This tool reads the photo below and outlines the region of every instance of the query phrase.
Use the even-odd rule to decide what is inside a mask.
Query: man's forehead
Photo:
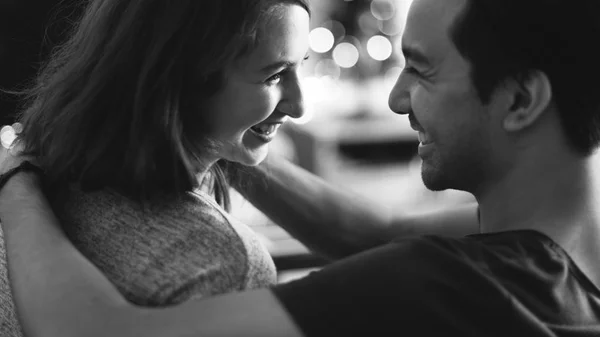
[[[467,0],[414,0],[409,11],[405,30],[402,39],[402,44],[405,49],[410,50],[419,50],[426,54],[434,53],[442,51],[451,45],[450,36],[450,30],[459,14],[466,4]]]
[[[408,15],[408,19],[427,20],[431,20],[433,19],[438,20],[431,23],[451,23],[454,19],[463,9],[469,0],[413,0]],[[444,21],[446,22],[439,22]]]

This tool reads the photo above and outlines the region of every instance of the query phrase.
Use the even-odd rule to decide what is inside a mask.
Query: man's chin
[[[473,193],[475,180],[472,181],[473,175],[452,175],[444,174],[440,171],[422,170],[422,180],[424,185],[428,190],[436,192],[451,190],[456,190],[469,193]]]
[[[424,186],[428,189],[432,191],[442,191],[453,188],[446,177],[438,170],[431,168],[425,167],[425,163],[423,167],[422,166],[421,176]]]
[[[451,187],[445,186],[441,184],[439,184],[435,182],[431,182],[424,180],[423,180],[425,187],[429,190],[435,192],[439,192],[451,189]]]

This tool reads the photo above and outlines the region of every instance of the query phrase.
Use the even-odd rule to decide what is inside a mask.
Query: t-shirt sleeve
[[[478,331],[493,331],[504,333],[501,314],[508,305],[505,295],[497,285],[465,259],[461,251],[437,238],[424,238],[398,241],[335,263],[303,279],[275,287],[273,291],[298,326],[306,336],[424,336],[471,335],[484,336],[489,334],[477,334]],[[490,320],[487,309],[499,313]]]

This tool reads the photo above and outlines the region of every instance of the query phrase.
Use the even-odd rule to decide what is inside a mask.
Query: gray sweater
[[[73,188],[63,210],[56,210],[69,237],[76,247],[106,275],[129,301],[144,306],[167,306],[191,299],[272,285],[276,280],[275,266],[267,251],[250,228],[232,218],[217,205],[212,198],[201,192],[187,193],[181,201],[164,200],[146,204],[136,203],[112,190],[89,193],[85,193]],[[20,327],[15,318],[15,312],[7,279],[4,241],[0,239],[0,336],[21,336]]]

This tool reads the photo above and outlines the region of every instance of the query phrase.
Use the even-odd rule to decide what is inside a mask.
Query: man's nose
[[[411,112],[410,95],[406,81],[406,78],[401,74],[398,78],[389,96],[388,104],[390,109],[397,114],[407,114]]]

